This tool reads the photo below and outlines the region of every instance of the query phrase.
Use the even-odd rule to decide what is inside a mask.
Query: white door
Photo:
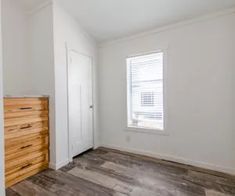
[[[69,138],[70,158],[71,158],[93,147],[93,123],[92,88],[92,61],[90,57],[80,54],[74,51],[70,50],[68,53],[68,108],[69,134]]]

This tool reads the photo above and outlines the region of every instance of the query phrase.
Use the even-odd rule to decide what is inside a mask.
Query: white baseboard
[[[193,166],[202,168],[216,171],[225,173],[231,175],[235,175],[235,167],[233,168],[222,167],[217,165],[215,165],[208,163],[197,161],[191,160],[184,158],[171,155],[161,154],[151,152],[147,151],[140,150],[132,148],[123,147],[107,144],[109,145],[105,144],[100,146],[101,147],[109,148],[117,150],[124,151],[137,154],[148,156],[155,158],[162,159],[169,161],[177,162],[178,163],[185,164]]]
[[[49,164],[49,168],[54,169],[52,170],[57,170],[61,168],[69,163],[69,160],[65,160],[65,161],[58,163],[54,163],[50,162]]]

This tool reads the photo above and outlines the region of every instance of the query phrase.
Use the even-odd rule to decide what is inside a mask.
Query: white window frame
[[[166,92],[167,70],[167,50],[165,49],[162,49],[158,50],[145,53],[141,53],[133,55],[127,56],[125,60],[126,80],[126,126],[125,131],[131,132],[135,132],[151,134],[163,135],[168,136],[169,134],[167,127],[167,105]],[[164,126],[163,124],[164,129],[146,128],[137,127],[131,126],[128,125],[128,116],[129,104],[128,100],[129,92],[129,83],[128,85],[129,80],[129,76],[128,59],[131,58],[141,56],[149,55],[155,53],[163,53],[163,116],[164,121],[163,119]]]

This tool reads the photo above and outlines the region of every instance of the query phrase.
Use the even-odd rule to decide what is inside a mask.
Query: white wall
[[[53,19],[52,4],[49,4],[44,7],[28,15],[29,27],[29,43],[30,49],[29,47],[28,57],[30,61],[30,67],[29,65],[30,70],[31,80],[31,87],[30,92],[34,94],[46,94],[50,95],[54,93],[53,88],[54,90],[54,54],[53,49],[54,51],[53,42]]]
[[[50,159],[53,163],[55,160],[55,144],[53,139],[55,134],[54,121],[55,116],[54,105],[54,74],[53,29],[53,18],[52,5],[51,3],[43,4],[45,6],[40,6],[32,11],[26,11],[18,1],[12,0],[3,0],[3,43],[4,85],[4,94],[16,96],[21,95],[50,95],[50,140],[51,138],[50,147]]]
[[[67,72],[66,49],[66,45],[71,49],[73,49],[81,53],[86,55],[91,56],[94,62],[94,68],[96,67],[96,45],[93,39],[87,35],[85,31],[80,27],[75,19],[71,16],[58,4],[54,3],[53,9],[54,21],[54,43],[55,77],[55,97],[56,125],[56,162],[51,166],[58,168],[68,162],[68,133],[67,110]],[[98,137],[95,133],[96,141]],[[95,128],[97,125],[96,120],[95,122]],[[94,69],[94,77],[96,72]],[[96,80],[96,77],[93,78]],[[96,100],[96,97],[93,99]]]
[[[196,165],[235,174],[235,156],[234,152],[235,148],[234,135],[235,125],[234,121],[235,117],[234,113],[235,99],[234,92],[235,77],[234,79],[235,63],[234,55],[235,47],[235,14],[228,14],[228,15],[212,18],[191,24],[176,27],[156,33],[151,33],[138,37],[134,37],[108,43],[102,45],[99,52],[99,89],[100,125],[102,145],[131,151]],[[154,134],[131,132],[126,132],[126,71],[125,58],[130,55],[154,51],[167,48],[167,56],[166,87],[167,95],[165,99],[166,103],[167,122],[166,130],[170,134],[166,136]]]
[[[29,62],[29,66],[30,77],[26,81],[30,84],[30,88],[27,94],[34,95],[49,95],[49,99],[50,135],[50,162],[53,163],[56,161],[56,155],[55,136],[56,132],[55,127],[55,100],[54,96],[55,92],[54,67],[54,53],[53,30],[53,11],[52,4],[48,3],[28,15],[29,31],[29,38],[28,36],[29,44],[29,49],[28,54]]]
[[[88,55],[92,57],[94,61],[94,67],[96,68],[95,64],[96,60],[96,45],[92,38],[89,37],[72,17],[56,3],[50,2],[32,10],[26,12],[19,2],[14,0],[4,0],[3,14],[4,18],[3,22],[4,42],[4,74],[5,82],[4,84],[5,94],[18,95],[50,95],[50,166],[56,169],[68,163],[68,141],[67,118],[67,90],[66,57],[65,42],[71,48]],[[96,71],[94,68],[94,80],[96,80]],[[98,141],[98,134],[95,134],[95,141]],[[95,117],[95,127],[97,127],[97,121]],[[96,97],[93,98],[96,102]]]
[[[53,25],[52,8],[51,3],[46,4],[38,9],[35,8],[33,12],[27,11],[19,1],[11,0],[3,0],[3,22],[2,26],[3,32],[3,48],[4,80],[4,94],[16,95],[33,94],[37,95],[44,94],[50,94],[54,84],[53,63]]]
[[[3,45],[3,61],[4,83],[4,94],[19,94],[26,93],[30,87],[28,81],[28,77],[30,77],[30,73],[28,68],[29,64],[27,56],[29,48],[28,35],[29,37],[28,26],[28,18],[24,10],[21,6],[18,1],[12,0],[2,0],[2,23]]]
[[[3,84],[2,75],[3,77],[2,68],[2,30],[1,32],[2,17],[1,12],[2,14],[2,4],[1,0],[0,1],[0,195],[3,196],[5,195],[5,189],[4,168],[4,139],[3,122],[3,87],[2,82]]]
[[[4,61],[4,84],[5,94],[18,95],[50,95],[50,166],[56,169],[68,163],[68,141],[67,118],[67,92],[66,57],[65,42],[72,49],[74,49],[84,54],[91,56],[94,62],[94,85],[96,83],[96,44],[92,38],[88,36],[78,24],[73,17],[68,14],[60,5],[49,3],[34,9],[30,12],[26,12],[19,2],[14,0],[4,0],[3,15]],[[95,134],[96,147],[97,146],[98,134]],[[98,126],[95,114],[95,128]],[[94,94],[96,94],[96,86],[94,86]],[[96,96],[93,101],[96,102]]]

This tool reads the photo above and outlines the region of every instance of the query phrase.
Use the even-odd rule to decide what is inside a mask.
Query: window
[[[163,91],[163,52],[140,56],[132,57],[127,59],[127,74],[128,90],[127,94],[128,106],[128,127],[140,128],[147,129],[158,129],[163,130],[164,128]]]

